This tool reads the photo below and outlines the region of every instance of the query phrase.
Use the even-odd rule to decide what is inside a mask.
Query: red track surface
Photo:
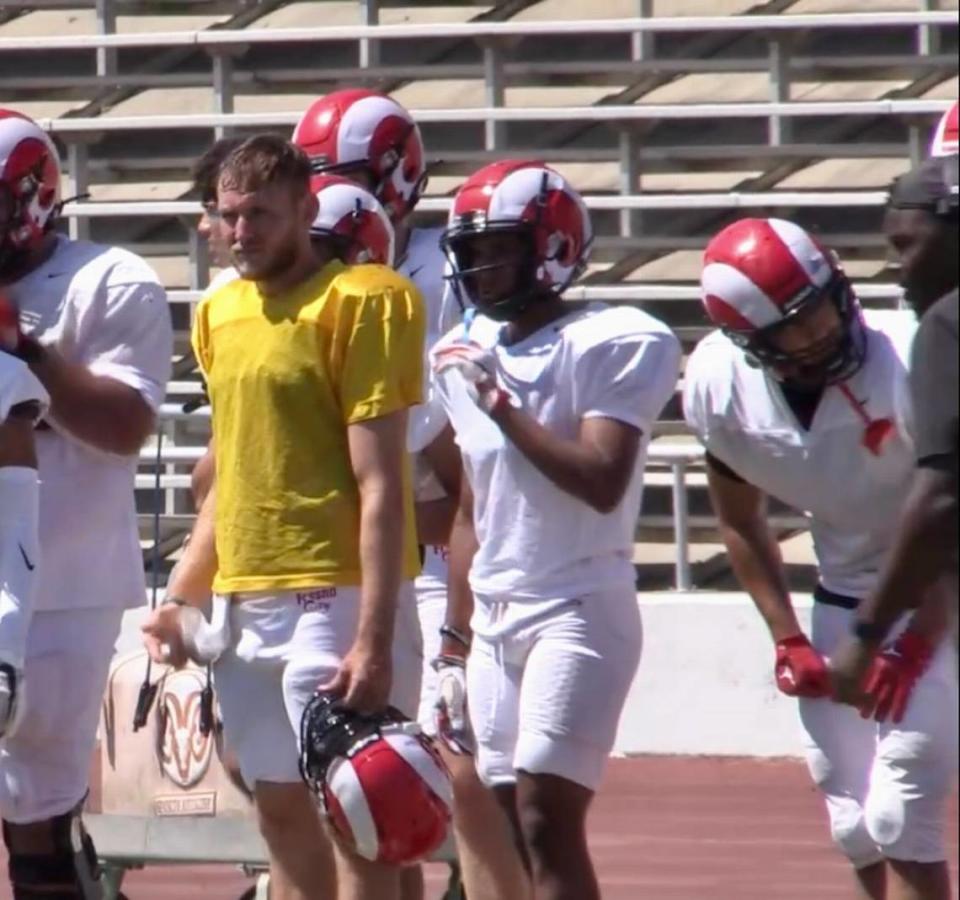
[[[649,757],[612,762],[591,820],[592,842],[605,900],[847,900],[852,896],[847,867],[829,845],[823,809],[801,764],[790,761],[771,762],[735,759]],[[251,883],[236,871],[217,867],[157,868],[132,873],[124,886],[131,900],[234,900]],[[951,805],[950,851],[955,877],[957,865],[957,802]],[[442,895],[443,870],[433,866],[428,873],[429,900]],[[7,900],[9,892],[0,887],[0,898]]]

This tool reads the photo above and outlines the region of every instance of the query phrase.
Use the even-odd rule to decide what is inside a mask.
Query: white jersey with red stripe
[[[957,154],[960,150],[960,112],[960,102],[955,102],[942,117],[934,133],[930,148],[930,157],[943,157]]]
[[[40,418],[49,406],[49,397],[45,389],[24,362],[4,352],[0,352],[0,423],[6,420],[14,407],[31,403],[36,404]]]
[[[872,589],[893,539],[914,466],[912,445],[903,425],[909,354],[918,321],[910,311],[866,313],[867,354],[862,368],[841,386],[826,388],[808,430],[802,428],[774,378],[757,366],[719,330],[700,342],[687,363],[683,405],[686,418],[709,452],[752,485],[809,515],[822,582],[829,591],[859,599]]]

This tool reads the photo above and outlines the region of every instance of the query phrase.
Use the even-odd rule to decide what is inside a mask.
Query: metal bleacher
[[[336,87],[365,84],[391,93],[416,113],[433,166],[429,193],[417,215],[425,225],[441,222],[459,180],[484,162],[507,155],[537,156],[559,166],[585,194],[599,233],[592,265],[570,299],[640,303],[674,326],[688,347],[705,331],[696,289],[700,251],[711,234],[737,216],[754,213],[788,216],[816,231],[841,254],[867,305],[895,307],[899,295],[886,268],[880,225],[887,184],[923,154],[932,125],[957,93],[957,0],[513,0],[480,2],[227,0],[52,0],[8,3],[0,5],[0,103],[34,115],[57,137],[67,165],[65,196],[90,195],[64,209],[71,235],[127,245],[149,259],[169,287],[179,353],[184,355],[191,308],[210,275],[207,254],[192,229],[199,206],[186,197],[189,165],[217,135],[268,130],[288,133],[309,101]],[[680,424],[678,403],[671,404],[657,430],[646,509],[638,533],[644,540],[641,573],[686,588],[715,574],[716,544],[697,449]],[[200,388],[183,366],[164,408],[163,549],[173,548],[189,523],[188,472],[207,434],[203,413],[185,416],[180,409]],[[155,450],[147,447],[139,483],[147,512]],[[787,537],[803,523],[784,509],[776,520]]]

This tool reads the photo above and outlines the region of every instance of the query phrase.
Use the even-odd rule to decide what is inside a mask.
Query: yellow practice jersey
[[[421,402],[425,318],[422,299],[411,282],[381,265],[348,267],[336,262],[282,297],[265,298],[254,282],[236,279],[200,303],[194,325],[193,346],[206,378],[212,405],[217,474],[216,532],[219,572],[213,588],[219,593],[290,589],[320,585],[359,585],[361,581],[359,550],[359,496],[348,451],[347,426],[393,413]],[[415,577],[419,566],[409,477],[405,516],[405,577]]]

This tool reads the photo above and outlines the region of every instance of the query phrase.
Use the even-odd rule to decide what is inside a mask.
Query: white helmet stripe
[[[833,270],[825,254],[813,241],[806,231],[793,223],[782,219],[771,218],[768,221],[771,228],[778,236],[813,284],[819,287],[825,287],[833,275]]]
[[[359,856],[375,861],[379,854],[379,842],[377,828],[362,785],[351,762],[345,759],[338,759],[332,764],[328,773],[328,788],[337,799],[349,824]]]
[[[453,794],[451,780],[441,769],[431,754],[425,750],[418,740],[410,735],[393,733],[384,735],[386,740],[402,759],[415,770],[430,788],[432,792],[450,808],[453,804]]]
[[[47,134],[33,121],[16,116],[0,118],[0,175],[8,163],[10,152],[22,141],[28,139],[41,140],[46,144],[54,159],[59,166],[59,156],[53,142]]]
[[[344,112],[337,136],[337,163],[345,163],[366,160],[370,150],[370,144],[379,123],[390,116],[394,116],[409,120],[409,115],[394,101],[384,96],[369,96],[361,99],[354,103]]]
[[[704,297],[714,296],[729,304],[745,319],[757,328],[764,328],[781,320],[782,316],[780,309],[760,288],[743,273],[736,268],[724,263],[710,263],[704,268],[702,276],[702,287]]]

